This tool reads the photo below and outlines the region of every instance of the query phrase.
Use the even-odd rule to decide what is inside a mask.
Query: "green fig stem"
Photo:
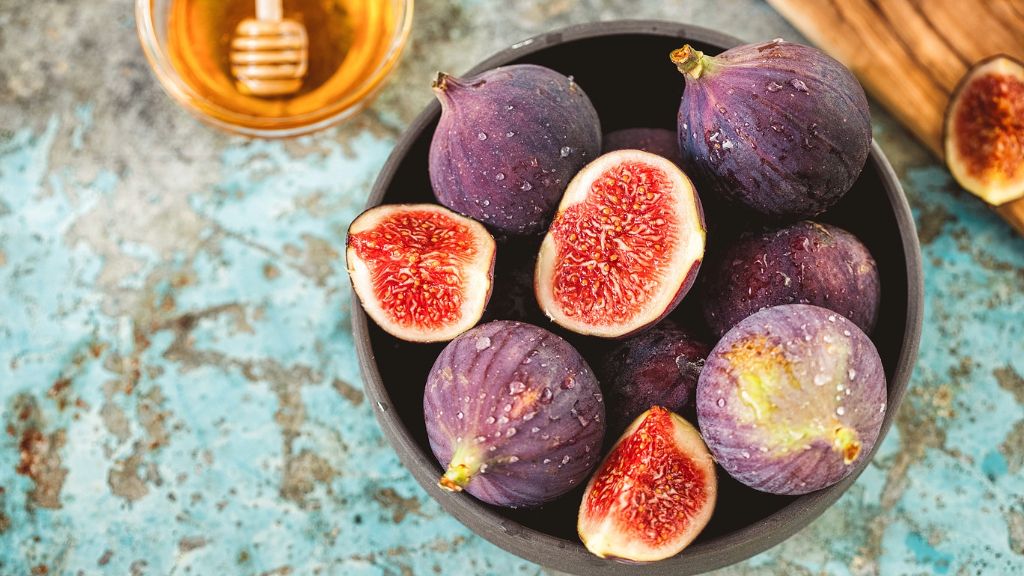
[[[445,473],[439,480],[438,485],[443,489],[448,491],[457,492],[461,491],[479,471],[481,463],[476,455],[471,453],[460,446],[455,451],[448,467]]]
[[[671,61],[675,64],[681,73],[690,75],[694,80],[699,78],[711,67],[711,58],[687,44],[682,47],[671,52],[669,56]]]

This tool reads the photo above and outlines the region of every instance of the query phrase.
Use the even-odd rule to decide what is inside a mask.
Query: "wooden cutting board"
[[[767,0],[811,41],[848,66],[859,78],[867,91],[880,102],[939,158],[943,156],[942,136],[944,113],[951,94],[961,78],[973,64],[989,56],[1002,53],[1024,61],[1024,0]],[[1024,236],[1024,198],[995,207],[996,211]]]

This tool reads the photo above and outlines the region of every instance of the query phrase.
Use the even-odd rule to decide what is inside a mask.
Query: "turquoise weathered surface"
[[[467,0],[420,3],[411,43],[396,73],[370,110],[341,127],[291,142],[260,142],[231,137],[197,123],[160,92],[137,45],[130,1],[12,0],[0,7],[0,498],[0,574],[547,574],[473,535],[423,493],[383,439],[361,388],[349,327],[350,294],[342,257],[344,234],[401,130],[432,97],[428,87],[434,70],[462,71],[499,48],[552,27],[598,19],[647,17],[693,22],[752,40],[801,37],[767,6],[757,2],[569,0],[499,4]],[[926,318],[920,357],[909,394],[876,460],[840,502],[791,540],[722,574],[1024,574],[1024,240],[953,183],[945,171],[875,106],[875,135],[899,172],[919,224],[926,275]]]

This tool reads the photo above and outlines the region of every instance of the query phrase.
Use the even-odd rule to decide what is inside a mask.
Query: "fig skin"
[[[744,318],[762,309],[783,304],[811,304],[837,311],[853,322],[866,333],[870,333],[876,323],[880,299],[880,281],[876,262],[866,247],[852,234],[835,226],[808,221],[802,221],[787,227],[739,239],[712,262],[705,278],[703,305],[705,319],[715,336],[721,336]]]
[[[993,205],[998,205],[1024,196],[1024,63],[1005,55],[997,55],[977,63],[965,75],[955,90],[947,108],[944,126],[944,148],[947,166],[954,177],[962,187]]]
[[[596,377],[580,354],[566,340],[541,328],[520,322],[496,321],[475,327],[449,343],[432,366],[424,391],[424,414],[429,444],[439,463],[447,469],[438,484],[451,492],[463,490],[486,503],[514,508],[536,506],[552,500],[583,483],[598,460],[605,430],[605,408]]]
[[[600,124],[596,111],[585,93],[572,79],[543,66],[522,64],[496,68],[465,79],[439,74],[433,86],[443,110],[429,149],[429,174],[434,193],[441,204],[483,223],[499,232],[517,235],[537,234],[545,230],[570,179],[585,165],[599,155],[601,146]]]
[[[670,160],[682,169],[683,161],[679,146],[677,134],[671,130],[655,128],[630,128],[609,132],[603,136],[603,153],[626,149],[636,149],[656,154]]]
[[[657,405],[678,413],[693,403],[698,378],[711,347],[667,318],[652,328],[621,342],[609,352],[598,371],[600,381],[605,393],[609,435],[618,435],[642,413]]]
[[[815,48],[779,40],[767,43],[737,46],[712,58],[686,45],[669,56],[686,78],[678,116],[678,137],[687,171],[699,180],[701,191],[709,188],[717,194],[775,219],[812,217],[832,206],[852,187],[865,164],[872,141],[869,107],[861,85],[845,66]]]
[[[859,328],[840,314],[816,306],[796,304],[771,307],[746,318],[724,336],[710,353],[698,383],[697,408],[701,433],[718,463],[735,479],[752,488],[769,493],[791,495],[804,494],[830,486],[846,477],[871,453],[880,431],[886,405],[886,382],[883,367],[873,343]]]
[[[697,430],[683,418],[659,406],[655,406],[636,418],[616,443],[589,482],[583,496],[577,520],[577,531],[586,548],[595,555],[630,563],[654,562],[676,555],[690,544],[710,522],[717,501],[718,481],[713,459]]]

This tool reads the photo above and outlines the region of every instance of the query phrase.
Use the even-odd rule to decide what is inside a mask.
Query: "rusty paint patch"
[[[97,565],[101,567],[105,566],[109,563],[112,558],[114,554],[112,550],[108,549],[104,551],[104,552],[98,560]]]
[[[391,521],[396,524],[401,522],[410,514],[418,515],[422,516],[421,505],[420,501],[415,497],[404,498],[391,488],[382,488],[374,491],[373,498],[385,509],[391,511]]]
[[[113,494],[129,502],[137,501],[148,494],[149,490],[139,472],[142,462],[142,451],[138,442],[137,442],[131,455],[127,458],[116,461],[108,473],[108,484]]]
[[[338,393],[352,404],[358,406],[362,404],[364,400],[364,395],[363,391],[340,379],[334,379],[332,384],[334,388]]]
[[[282,497],[302,505],[307,505],[306,497],[314,490],[317,483],[328,485],[337,473],[324,458],[307,450],[303,450],[298,455],[286,458],[284,474],[280,491]]]
[[[24,393],[18,395],[13,401],[11,414],[17,414],[16,421],[9,423],[9,431],[13,430],[14,436],[18,438],[19,460],[15,470],[18,474],[29,477],[33,482],[34,486],[28,493],[27,505],[50,509],[57,509],[61,508],[60,495],[69,470],[63,466],[60,452],[66,441],[65,430],[61,429],[48,433],[44,429],[42,418],[36,399],[30,395]]]
[[[184,537],[179,540],[178,545],[179,552],[185,553],[205,547],[208,543],[206,538],[199,536],[195,536],[191,537]]]
[[[1024,468],[1024,420],[1018,420],[1001,445],[1001,451],[1006,459],[1008,473],[1015,474]]]
[[[1011,365],[1008,364],[1002,367],[994,369],[993,373],[1000,387],[1012,394],[1018,403],[1024,403],[1024,377],[1017,373]]]
[[[920,211],[920,216],[918,220],[918,234],[921,245],[927,245],[931,243],[940,236],[944,228],[947,223],[955,222],[955,217],[939,205],[930,204],[922,207]]]

